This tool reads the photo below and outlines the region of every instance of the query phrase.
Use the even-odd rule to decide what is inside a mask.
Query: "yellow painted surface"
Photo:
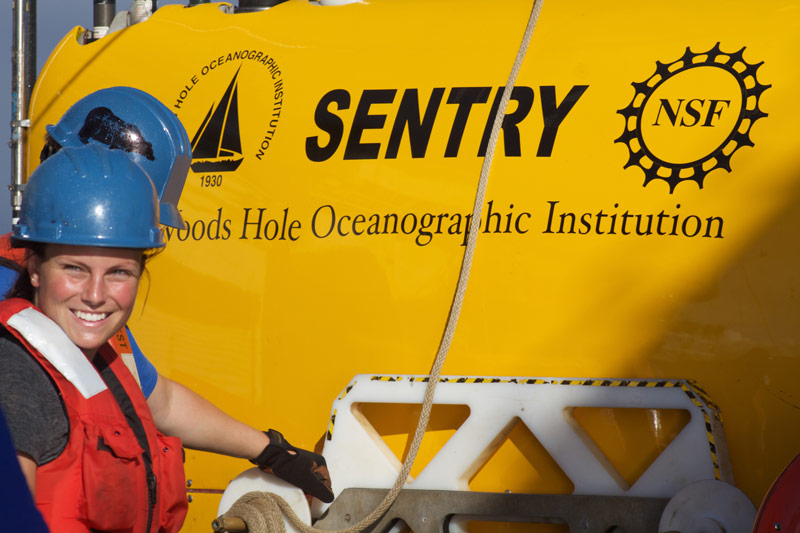
[[[77,44],[79,29],[67,35],[45,65],[34,92],[28,167],[35,167],[44,132],[76,99],[100,87],[124,84],[147,90],[176,112],[192,139],[236,75],[241,162],[235,171],[190,171],[180,204],[188,229],[168,232],[169,246],[153,263],[130,325],[142,348],[164,374],[200,392],[232,414],[258,427],[280,429],[295,445],[312,448],[326,431],[331,402],[356,373],[427,373],[441,337],[463,254],[464,232],[482,162],[478,153],[497,89],[505,83],[530,10],[530,2],[372,1],[335,8],[292,0],[264,13],[228,15],[212,5],[161,8],[150,20],[87,45]],[[673,2],[668,6],[628,1],[590,2],[546,2],[508,110],[518,126],[519,154],[510,128],[501,136],[489,183],[483,224],[462,317],[444,372],[451,375],[555,376],[694,379],[721,408],[736,483],[757,505],[773,479],[800,448],[798,373],[798,251],[800,160],[796,136],[800,6],[793,2]],[[186,468],[195,488],[221,489],[250,463],[189,451]],[[608,436],[609,447],[651,442],[661,426],[640,417],[607,413],[607,423],[651,428]],[[413,147],[406,127],[398,145],[391,136],[400,114],[419,120],[439,97],[428,144],[418,132]],[[193,500],[186,531],[205,531],[216,512],[215,496],[201,495]],[[507,468],[537,444],[520,428],[497,453]],[[514,487],[539,483],[535,465],[519,469]],[[571,490],[552,464],[546,467],[556,493]],[[554,118],[569,93],[575,101],[560,123]],[[401,457],[406,440],[390,436],[392,449]],[[742,109],[763,111],[768,116],[741,118]],[[397,214],[396,234],[385,228],[390,214]],[[626,127],[640,137],[620,143]],[[627,121],[618,110],[641,109]],[[474,106],[455,103],[474,93]],[[457,125],[469,109],[462,136]],[[636,164],[624,165],[645,147]],[[717,42],[721,56],[708,59]]]

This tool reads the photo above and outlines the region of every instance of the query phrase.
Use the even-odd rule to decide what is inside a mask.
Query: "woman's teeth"
[[[107,317],[107,313],[95,313],[79,311],[75,311],[74,314],[80,319],[91,322],[94,322],[102,320]]]

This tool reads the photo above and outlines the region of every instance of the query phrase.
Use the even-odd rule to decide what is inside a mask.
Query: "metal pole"
[[[26,116],[28,113],[28,107],[38,73],[37,64],[37,0],[27,0],[27,16],[24,25],[24,41],[25,51],[24,55],[25,65],[26,108]]]
[[[24,171],[24,144],[27,137],[26,129],[31,125],[28,116],[28,106],[36,74],[36,0],[13,0],[13,16],[12,85],[11,139],[10,144],[12,152],[12,172],[10,189],[11,193],[12,224],[18,220],[21,203]]]
[[[237,13],[245,13],[261,11],[268,9],[282,3],[287,0],[239,0],[239,4],[235,11]]]
[[[116,0],[94,0],[93,13],[93,38],[98,39],[104,37],[107,33],[110,25],[116,13]]]

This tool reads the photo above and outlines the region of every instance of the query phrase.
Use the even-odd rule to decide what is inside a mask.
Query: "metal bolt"
[[[774,530],[779,531],[780,531],[782,527],[780,522],[776,522],[774,525]]]
[[[427,517],[422,517],[422,522],[425,523],[427,522]]]
[[[350,522],[351,520],[351,515],[349,514],[345,514],[344,518],[346,522]]]
[[[187,500],[190,504],[193,500],[193,497],[191,494],[187,496]]]
[[[192,481],[191,479],[187,479],[186,481],[186,485],[187,487],[191,487],[192,485]]]

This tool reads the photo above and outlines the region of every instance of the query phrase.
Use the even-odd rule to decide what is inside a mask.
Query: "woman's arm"
[[[330,502],[334,499],[329,473],[323,456],[291,446],[280,433],[270,429],[270,437],[258,430],[231,417],[208,401],[184,386],[159,374],[156,384],[147,401],[158,429],[166,434],[179,437],[187,447],[251,460],[261,468],[298,487],[325,502]]]
[[[30,490],[35,497],[36,477],[37,466],[33,459],[24,454],[17,453],[17,457],[23,474]]]
[[[217,453],[247,459],[252,459],[258,456],[269,443],[269,439],[263,432],[233,418],[225,413],[210,402],[186,387],[159,374],[155,387],[147,401],[158,429],[163,433],[179,437],[188,448]]]

